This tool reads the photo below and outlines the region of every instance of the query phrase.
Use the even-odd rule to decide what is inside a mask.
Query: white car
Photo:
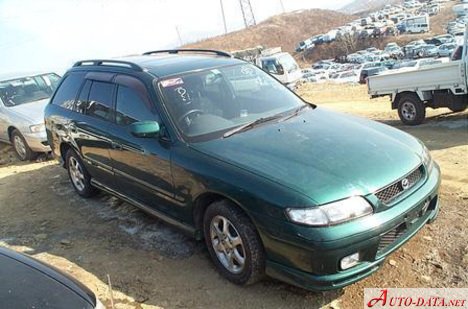
[[[9,75],[0,76],[0,141],[12,144],[18,158],[23,161],[34,159],[36,153],[43,152],[49,152],[50,148],[48,144],[44,123],[44,109],[60,80],[60,76],[54,73],[49,73],[45,74]]]
[[[358,74],[354,71],[345,71],[347,72],[336,73],[331,75],[330,77],[330,81],[334,83],[357,83],[359,82],[359,78]]]
[[[443,44],[438,47],[438,56],[441,57],[450,57],[453,52],[457,47],[458,45],[455,43],[445,43],[447,44]]]

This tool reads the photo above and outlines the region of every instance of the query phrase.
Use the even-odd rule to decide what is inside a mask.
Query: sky
[[[220,0],[4,0],[0,0],[0,73],[28,71],[57,71],[61,73],[78,60],[94,58],[107,58],[139,53],[151,50],[176,47],[180,45],[177,29],[183,44],[224,33],[220,4]],[[282,0],[286,11],[314,8],[338,9],[352,0]],[[281,0],[250,0],[257,22],[282,12]],[[228,32],[243,28],[243,20],[238,0],[223,0]]]

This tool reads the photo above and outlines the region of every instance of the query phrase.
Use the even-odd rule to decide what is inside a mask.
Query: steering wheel
[[[193,114],[194,115],[200,115],[205,113],[202,110],[198,109],[193,109],[185,113],[181,116],[179,117],[178,121],[179,123],[183,122],[184,124],[188,126],[187,121],[184,121],[185,119],[192,120],[188,117]]]

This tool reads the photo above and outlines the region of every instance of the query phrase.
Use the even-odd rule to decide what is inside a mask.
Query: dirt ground
[[[440,194],[441,212],[438,220],[425,228],[401,249],[391,255],[383,267],[369,278],[338,291],[322,293],[307,292],[270,279],[250,287],[238,287],[221,278],[215,270],[203,245],[188,238],[175,229],[106,194],[87,200],[80,198],[73,190],[65,170],[52,160],[32,163],[21,163],[16,161],[9,146],[0,143],[0,245],[25,253],[55,266],[74,276],[94,291],[106,306],[110,308],[110,294],[106,275],[110,275],[115,308],[351,308],[362,308],[364,287],[468,287],[468,211],[468,112],[452,114],[446,110],[430,111],[426,123],[417,127],[402,126],[387,99],[368,100],[365,86],[309,85],[299,91],[307,99],[322,107],[371,118],[399,128],[423,140],[442,169],[443,181]]]

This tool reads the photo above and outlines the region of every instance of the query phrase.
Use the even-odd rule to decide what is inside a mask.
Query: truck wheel
[[[85,167],[82,161],[79,157],[74,151],[70,149],[66,155],[66,166],[68,171],[69,177],[76,192],[81,196],[87,198],[94,196],[98,190],[91,185],[91,177]]]
[[[255,227],[247,216],[239,209],[226,201],[218,201],[209,206],[204,215],[203,225],[205,241],[212,259],[217,269],[225,278],[234,283],[240,285],[247,285],[255,283],[263,277],[264,273],[266,259],[263,246]]]
[[[15,129],[12,133],[11,136],[11,142],[15,151],[15,153],[18,159],[22,161],[28,161],[33,160],[36,156],[37,154],[31,150],[26,141],[22,135],[19,131]]]
[[[404,124],[409,125],[418,125],[424,122],[426,112],[424,103],[422,102],[416,94],[406,94],[408,95],[403,95],[399,101],[398,106],[398,113],[401,120]]]

